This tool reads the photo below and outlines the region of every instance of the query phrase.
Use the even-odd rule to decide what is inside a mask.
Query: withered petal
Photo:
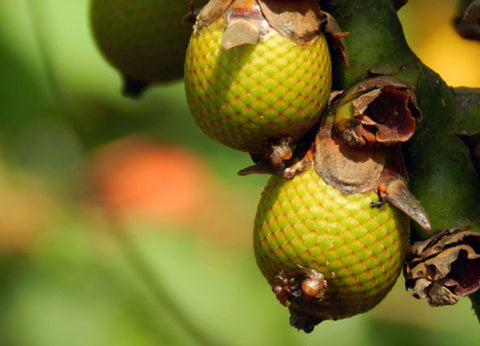
[[[294,40],[299,44],[308,44],[319,35],[322,22],[322,18],[319,4],[317,0],[306,0],[302,1],[294,0],[257,0],[264,15],[271,27],[272,27],[281,34]]]
[[[197,30],[207,26],[220,17],[226,10],[234,0],[211,0],[202,8],[197,17],[197,22],[196,26]]]
[[[413,134],[415,130],[415,124],[416,120],[413,115],[409,107],[410,97],[407,91],[387,86],[383,88],[376,98],[369,104],[360,118],[361,123],[375,127],[376,131],[376,138],[377,142],[387,144],[407,141]]]
[[[374,89],[364,94],[363,94],[352,101],[352,105],[354,106],[354,116],[358,117],[365,113],[365,112],[368,107],[375,99],[379,97],[381,90],[379,89]]]
[[[423,299],[427,298],[428,289],[431,285],[431,281],[428,280],[423,278],[421,278],[415,281],[415,285],[413,288],[414,292],[413,296],[418,299]]]
[[[412,88],[403,82],[389,76],[378,76],[363,81],[343,92],[341,96],[337,96],[332,105],[333,109],[344,109],[343,105],[350,104],[353,109],[349,123],[345,121],[345,113],[339,115],[339,123],[335,125],[338,132],[343,136],[343,132],[347,132],[347,138],[362,138],[366,140],[352,141],[348,145],[359,146],[377,143],[388,145],[404,142],[411,138],[415,130],[416,121],[421,119],[421,113],[417,105],[416,98]],[[345,127],[345,123],[351,126]],[[369,138],[373,138],[372,142]]]
[[[459,298],[476,292],[480,287],[480,234],[473,231],[456,229],[458,230],[446,230],[436,234],[429,239],[412,244],[407,258],[404,272],[407,289],[411,289],[414,297],[428,299],[429,304],[436,306],[455,304]]]
[[[260,36],[260,32],[256,28],[256,27],[249,22],[245,20],[238,20],[229,25],[225,31],[222,36],[222,44],[223,48],[227,50],[235,48],[244,45],[249,45],[257,44],[259,40]]]
[[[315,153],[314,166],[317,173],[329,184],[348,194],[355,193],[363,193],[368,191],[375,190],[379,179],[385,165],[386,150],[382,148],[370,147],[372,148],[360,148],[350,147],[337,137],[332,129],[332,122],[331,118],[327,118],[321,128],[315,140]]]
[[[430,287],[427,294],[428,301],[431,306],[437,306],[452,305],[458,302],[460,297],[456,294],[451,291],[446,287],[436,282],[434,282]]]

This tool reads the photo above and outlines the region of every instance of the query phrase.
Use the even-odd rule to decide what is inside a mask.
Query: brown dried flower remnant
[[[308,333],[312,332],[315,326],[323,320],[306,313],[301,309],[307,309],[308,304],[315,304],[323,300],[327,285],[327,281],[324,275],[314,269],[299,267],[300,272],[295,275],[288,275],[283,270],[275,276],[275,281],[272,290],[281,304],[288,307],[290,312],[290,324],[294,327]]]
[[[402,154],[399,146],[382,147],[384,146],[359,147],[349,146],[333,130],[333,118],[329,114],[324,120],[315,141],[315,155],[314,166],[317,173],[329,184],[334,186],[341,191],[348,194],[357,193],[365,193],[372,190],[376,191],[379,196],[380,200],[372,204],[371,207],[379,207],[388,202],[406,214],[427,231],[431,231],[431,225],[427,214],[413,194],[408,190],[406,172],[404,168]]]
[[[417,105],[415,96],[410,86],[399,80],[388,76],[377,76],[363,81],[345,91],[333,100],[333,108],[336,109],[335,116],[335,128],[344,142],[351,146],[363,147],[379,143],[383,145],[388,145],[405,142],[414,134],[416,121],[421,118],[421,113]]]
[[[228,12],[228,9],[237,8],[250,7],[254,4],[258,5],[261,10],[262,17],[268,22],[269,26],[281,34],[293,40],[298,44],[307,44],[316,38],[321,30],[323,19],[322,12],[317,0],[305,0],[300,2],[296,0],[212,0],[202,9],[197,18],[197,30],[209,25],[221,16]]]
[[[473,231],[454,229],[441,232],[424,241],[413,243],[407,256],[404,273],[406,280],[406,288],[412,291],[412,295],[418,299],[427,299],[431,306],[453,305],[462,297],[472,294],[480,288],[480,234]]]

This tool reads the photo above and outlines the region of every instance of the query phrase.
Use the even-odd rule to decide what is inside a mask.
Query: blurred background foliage
[[[221,345],[426,345],[474,345],[480,342],[478,323],[466,298],[455,306],[434,309],[412,298],[403,290],[403,278],[383,302],[371,312],[347,320],[323,323],[310,335],[299,333],[289,326],[287,312],[277,301],[256,267],[250,240],[255,208],[267,176],[238,177],[235,172],[250,164],[248,155],[230,150],[208,139],[195,126],[188,111],[181,81],[149,89],[139,101],[121,97],[119,76],[101,57],[92,40],[88,25],[87,0],[0,0],[0,346],[198,345],[171,307],[172,302],[194,327]],[[400,11],[408,41],[420,58],[452,85],[480,86],[480,48],[478,44],[460,39],[450,25],[455,2],[451,0],[414,0]]]

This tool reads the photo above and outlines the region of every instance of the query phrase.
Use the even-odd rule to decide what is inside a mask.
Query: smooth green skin
[[[410,176],[409,186],[414,195],[418,198],[430,218],[434,232],[453,227],[466,227],[480,222],[480,181],[474,169],[467,146],[458,135],[469,114],[465,112],[458,114],[455,94],[437,74],[422,64],[409,48],[405,40],[401,25],[392,4],[389,0],[328,0],[320,2],[325,10],[330,12],[339,22],[342,30],[350,32],[350,36],[346,38],[346,42],[351,65],[346,69],[335,59],[334,83],[337,88],[345,88],[369,76],[369,71],[393,75],[414,86],[418,104],[423,114],[423,119],[418,124],[415,135],[404,147],[405,160]],[[415,226],[414,239],[424,239],[430,235]]]
[[[171,81],[182,77],[186,49],[192,30],[192,25],[181,23],[182,19],[189,11],[189,0],[92,0],[90,6],[90,21],[94,38],[99,48],[105,57],[123,76],[147,83],[158,83]],[[197,0],[193,3],[196,7],[203,6],[208,0]]]
[[[257,154],[269,153],[271,142],[289,136],[294,143],[317,122],[327,102],[331,87],[331,66],[330,55],[325,38],[322,34],[312,44],[300,45],[274,31],[271,32],[256,45],[247,45],[227,50],[221,48],[221,37],[225,28],[225,20],[221,18],[193,34],[189,45],[185,67],[185,80],[187,99],[195,122],[210,137],[232,148]]]
[[[265,188],[258,206],[254,229],[254,248],[258,266],[271,285],[274,283],[274,277],[282,271],[289,276],[293,276],[301,270],[299,266],[316,270],[324,275],[327,280],[327,289],[325,297],[320,302],[296,308],[320,320],[345,318],[369,310],[382,300],[394,284],[402,268],[406,249],[408,244],[409,220],[404,214],[387,204],[379,208],[371,208],[369,203],[378,200],[378,196],[373,191],[363,194],[345,194],[327,183],[312,168],[290,180],[275,176],[271,177]]]
[[[339,57],[334,58],[334,80],[336,87],[343,89],[368,76],[368,71],[392,74],[414,86],[419,106],[423,114],[423,119],[418,125],[415,135],[404,147],[404,156],[410,176],[409,186],[414,195],[418,198],[431,220],[433,232],[454,227],[467,227],[480,224],[480,180],[474,169],[467,147],[460,137],[461,133],[473,134],[480,133],[479,104],[472,103],[466,106],[458,104],[456,95],[437,74],[421,63],[409,48],[405,40],[401,25],[390,0],[321,0],[322,8],[335,16],[343,30],[350,32],[350,36],[345,39],[350,59],[350,68],[342,67]],[[429,238],[428,234],[414,225],[413,240]],[[480,300],[478,293],[472,296],[472,302],[480,320]],[[478,89],[475,94],[478,101]]]

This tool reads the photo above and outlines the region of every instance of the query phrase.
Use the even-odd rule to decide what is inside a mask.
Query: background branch
[[[465,38],[468,39],[480,41],[480,0],[460,0],[458,4],[458,10],[457,14],[454,19],[454,24],[455,28],[460,35]]]

